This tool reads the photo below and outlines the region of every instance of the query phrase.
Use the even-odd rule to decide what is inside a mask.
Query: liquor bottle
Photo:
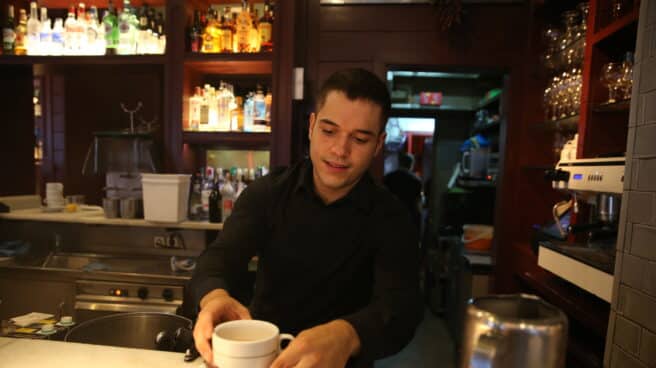
[[[40,27],[39,38],[40,50],[37,54],[44,55],[52,55],[51,49],[52,39],[52,35],[51,22],[47,15],[47,8],[43,7],[39,10],[41,11],[40,18]]]
[[[87,22],[85,32],[88,45],[89,53],[95,55],[102,54],[101,49],[104,53],[104,47],[100,48],[99,36],[98,13],[96,6],[91,6],[87,14]]]
[[[148,53],[148,43],[149,37],[148,30],[149,32],[148,24],[147,11],[148,13],[147,5],[144,5],[139,16],[139,23],[137,31],[136,48],[136,54],[144,54]]]
[[[64,23],[64,48],[65,54],[69,55],[73,55],[77,50],[79,45],[76,36],[77,21],[75,18],[75,6],[71,5],[68,11],[67,17]]]
[[[28,55],[38,55],[40,51],[40,23],[38,19],[37,3],[33,1],[30,4],[30,16],[27,22],[27,42],[26,46]]]
[[[233,96],[228,85],[222,81],[221,81],[219,90],[217,96],[217,111],[218,115],[217,124],[217,131],[230,131],[231,113],[231,103],[234,97]]]
[[[265,96],[265,108],[266,112],[265,115],[265,119],[267,123],[267,125],[270,125],[271,119],[271,115],[272,97],[272,93],[270,89],[271,88],[267,88],[267,92]]]
[[[246,97],[244,102],[243,115],[243,128],[242,128],[244,132],[249,132],[253,131],[253,127],[254,119],[253,121],[254,113],[254,105],[253,94],[251,91]]]
[[[201,101],[200,110],[199,131],[208,131],[209,117],[209,103],[205,88],[201,90],[199,86],[200,91]]]
[[[201,108],[202,102],[201,91],[200,87],[195,87],[195,93],[189,100],[189,130],[198,132],[201,118]]]
[[[103,23],[105,31],[105,39],[106,43],[105,54],[108,55],[116,55],[119,39],[118,18],[112,0],[109,0],[108,4],[108,8],[105,12],[103,19]]]
[[[238,52],[249,52],[249,40],[250,30],[252,25],[252,21],[250,13],[248,10],[248,0],[242,0],[242,8],[240,13],[238,14],[236,24],[236,32]]]
[[[207,24],[203,31],[202,38],[202,46],[201,53],[211,53],[216,52],[215,49],[216,43],[214,39],[216,32],[214,29],[215,25],[212,12],[210,8],[206,16]]]
[[[256,22],[257,18],[257,12],[253,9],[251,4],[251,23],[249,31],[249,52],[260,52],[260,38],[259,33]]]
[[[14,50],[15,55],[24,55],[27,53],[26,44],[27,22],[27,17],[25,9],[20,9],[19,23],[16,27],[15,32],[15,37],[16,35]]]
[[[53,25],[52,33],[51,54],[54,55],[62,55],[64,52],[64,33],[63,20],[60,18],[55,18]]]
[[[79,43],[79,47],[78,54],[82,55],[86,55],[90,54],[89,41],[87,35],[87,29],[88,21],[86,11],[86,5],[81,2],[78,4],[77,15],[77,20],[75,29],[76,35]]]
[[[14,5],[8,5],[8,11],[6,21],[3,27],[3,48],[4,54],[9,55],[14,54],[15,51],[16,39],[17,38],[15,28],[14,9]]]
[[[230,22],[230,26],[232,27],[233,35],[233,39],[232,52],[237,53],[239,52],[239,46],[237,34],[237,29],[236,27],[238,14],[234,12],[231,13],[232,17],[232,18]]]
[[[235,191],[232,182],[230,174],[226,174],[224,185],[222,187],[220,193],[222,197],[222,222],[225,223],[228,217],[231,215],[233,207],[234,201]]]
[[[258,29],[260,37],[260,50],[262,51],[271,52],[273,48],[272,37],[273,18],[270,15],[270,8],[269,1],[267,0],[264,5],[264,11],[263,15],[260,19],[258,25]]]
[[[189,205],[189,220],[200,220],[200,212],[202,211],[201,194],[202,176],[199,172],[194,175],[192,179],[190,188]]]
[[[266,124],[266,105],[265,96],[260,85],[258,85],[256,93],[254,97],[254,124]]]
[[[219,188],[218,172],[215,172],[215,177],[211,192],[209,198],[209,223],[217,223],[221,222],[222,218],[222,197]]]
[[[202,180],[201,195],[202,211],[200,216],[201,220],[208,220],[209,214],[209,203],[210,195],[213,189],[214,173],[214,169],[209,166],[205,168],[205,174]]]
[[[200,21],[200,13],[199,9],[194,11],[193,21],[192,25],[190,29],[189,36],[190,51],[194,53],[200,52],[202,41],[202,31]]]
[[[233,50],[233,40],[234,32],[233,28],[230,23],[229,14],[224,13],[221,17],[220,31],[221,39],[221,52],[226,53],[231,53]]]
[[[134,50],[133,43],[131,26],[130,21],[130,14],[128,9],[124,8],[120,13],[118,17],[119,41],[117,48],[117,53],[120,55],[125,55],[132,54]]]

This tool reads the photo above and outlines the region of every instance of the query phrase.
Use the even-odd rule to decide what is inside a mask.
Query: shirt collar
[[[372,206],[372,200],[371,193],[374,189],[375,184],[368,171],[367,171],[349,193],[344,197],[334,202],[333,204],[337,204],[346,201],[351,201],[359,208],[367,212],[369,212]],[[314,192],[313,173],[313,166],[310,159],[306,159],[303,163],[296,183],[293,190],[296,192],[302,189],[318,197],[318,195]]]

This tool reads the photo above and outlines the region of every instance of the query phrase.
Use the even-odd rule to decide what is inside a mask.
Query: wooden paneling
[[[0,109],[2,116],[2,132],[0,136],[0,195],[33,194],[35,189],[34,156],[34,122],[32,100],[33,89],[32,74],[32,68],[28,66],[10,66],[0,65],[0,85],[4,91],[0,100]]]

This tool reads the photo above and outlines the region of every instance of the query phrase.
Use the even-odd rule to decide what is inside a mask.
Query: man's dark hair
[[[369,71],[359,68],[340,70],[331,75],[322,85],[316,99],[316,110],[319,111],[324,104],[328,93],[334,91],[339,91],[345,94],[349,100],[365,99],[381,107],[381,132],[385,130],[385,126],[390,114],[391,104],[391,100],[386,84],[375,75]]]

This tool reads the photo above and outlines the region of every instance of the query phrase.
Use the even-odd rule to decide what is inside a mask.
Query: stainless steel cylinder
[[[616,195],[606,194],[598,194],[598,203],[599,217],[602,222],[609,223],[614,223],[618,220],[620,208],[620,196]]]
[[[522,368],[526,367],[537,368],[561,368],[565,366],[565,355],[568,325],[567,318],[562,311],[533,295],[519,294],[517,295],[500,295],[478,298],[470,300],[466,311],[460,367],[465,368]]]
[[[131,219],[135,218],[139,218],[142,212],[142,200],[137,198],[124,198],[120,200],[120,216],[123,218],[127,218]]]
[[[117,198],[103,198],[103,207],[104,213],[106,218],[115,218],[119,217],[120,200]]]

